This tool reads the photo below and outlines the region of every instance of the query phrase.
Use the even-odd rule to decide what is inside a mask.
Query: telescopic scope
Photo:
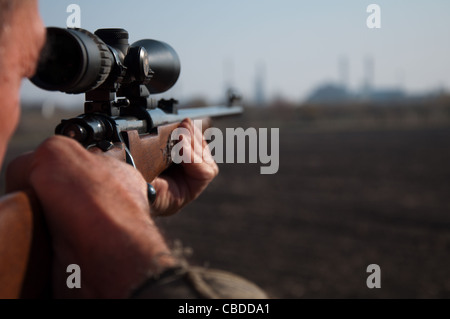
[[[34,84],[43,89],[53,91],[59,91],[67,93],[84,93],[98,88],[107,90],[116,91],[120,87],[124,87],[144,84],[151,94],[163,93],[171,88],[177,82],[180,72],[180,62],[177,54],[173,48],[164,42],[149,39],[141,40],[129,45],[128,40],[128,32],[123,29],[99,29],[93,34],[83,29],[65,29],[53,27],[48,27],[46,42],[42,50],[35,75],[30,79]]]

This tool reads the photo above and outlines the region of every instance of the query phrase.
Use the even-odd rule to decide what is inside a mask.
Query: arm
[[[174,175],[169,173],[154,180],[154,185],[158,193],[155,209],[149,207],[146,190],[146,182],[140,173],[131,166],[115,159],[100,151],[92,152],[86,151],[79,143],[64,137],[53,137],[40,146],[36,152],[22,157],[9,167],[10,190],[30,187],[37,195],[42,206],[51,236],[54,255],[53,262],[53,287],[56,296],[109,297],[125,297],[148,276],[175,264],[176,260],[169,256],[170,251],[155,225],[149,211],[168,212],[172,213],[191,200],[196,198],[218,172],[216,164],[183,164]],[[82,289],[69,290],[66,286],[66,266],[72,263],[80,264],[82,275]],[[181,125],[192,130],[191,121],[184,121]],[[192,152],[192,157],[200,155]],[[198,134],[195,138],[202,139]],[[189,142],[188,136],[184,141]]]
[[[132,288],[150,273],[174,264],[175,260],[167,255],[169,251],[152,218],[157,215],[172,214],[197,197],[217,173],[216,164],[187,164],[160,175],[169,165],[170,161],[165,160],[170,150],[167,146],[169,133],[189,116],[176,110],[172,104],[153,104],[148,95],[165,92],[177,81],[180,68],[177,54],[169,45],[158,41],[143,40],[130,45],[122,45],[129,35],[125,30],[98,30],[95,35],[83,30],[67,30],[48,28],[46,43],[33,82],[41,88],[72,93],[86,93],[85,114],[78,118],[60,124],[61,134],[77,138],[81,144],[65,137],[52,137],[34,152],[14,161],[8,172],[9,191],[29,194],[28,198],[36,198],[42,211],[51,239],[53,258],[52,280],[55,296],[112,297],[126,297]],[[65,284],[66,266],[73,263],[81,265],[82,290],[67,291]],[[75,52],[85,52],[78,57],[84,59],[75,73],[70,72],[59,78],[73,63],[61,48],[83,42]],[[151,209],[147,197],[147,182],[152,182],[159,193]],[[125,144],[134,158],[139,172],[126,163]],[[242,112],[239,108],[220,109],[220,113],[233,114]],[[35,239],[33,234],[29,247],[33,256]],[[217,108],[212,107],[213,115],[200,112],[202,117],[216,115]],[[117,43],[116,36],[111,37],[111,32],[123,39]],[[192,126],[190,121],[180,125]],[[104,152],[97,150],[93,146],[101,147]],[[189,144],[188,137],[181,142]],[[109,151],[111,143],[116,146]],[[197,118],[198,112],[191,112]]]

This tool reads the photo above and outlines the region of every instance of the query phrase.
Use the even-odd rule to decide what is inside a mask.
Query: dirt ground
[[[216,127],[280,127],[280,169],[275,175],[261,175],[259,169],[262,164],[220,164],[220,174],[199,199],[189,205],[178,215],[158,221],[169,241],[180,240],[184,246],[193,248],[192,263],[228,270],[254,281],[275,298],[450,298],[450,104],[448,100],[432,105],[385,107],[362,106],[333,108],[305,106],[297,109],[247,109],[244,116],[217,121]],[[33,120],[25,115],[8,154],[8,160],[27,148],[33,147],[57,123],[56,118]],[[381,289],[368,289],[366,267],[371,264],[378,264],[381,269]],[[39,130],[36,123],[45,123]]]

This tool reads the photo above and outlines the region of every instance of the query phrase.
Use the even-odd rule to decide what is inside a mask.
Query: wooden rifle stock
[[[9,194],[0,199],[0,298],[51,298],[51,269],[52,259],[51,238],[45,222],[45,214],[42,210],[37,197],[32,190],[8,189]],[[171,164],[171,132],[178,127],[179,122],[157,127],[157,132],[141,136],[135,131],[123,132],[125,141],[132,156],[137,169],[142,173],[146,181],[150,183]],[[122,161],[126,161],[125,145],[115,144],[114,148],[105,153]],[[203,130],[210,126],[210,119],[203,119]],[[7,180],[7,184],[11,182]]]
[[[21,298],[44,298],[50,296],[51,253],[49,236],[40,207],[36,198],[32,192],[19,191],[10,194],[0,199],[0,298],[4,299]]]

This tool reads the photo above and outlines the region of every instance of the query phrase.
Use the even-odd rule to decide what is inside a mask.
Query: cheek
[[[19,93],[15,94],[11,94],[8,103],[3,104],[3,106],[0,112],[2,119],[8,119],[3,121],[1,132],[2,135],[10,139],[14,132],[18,124],[20,116],[20,108]]]
[[[3,160],[6,152],[6,148],[17,126],[19,120],[20,114],[20,110],[18,97],[16,98],[10,98],[8,102],[4,104],[0,108],[0,168],[3,164]]]
[[[0,81],[2,84],[0,90],[0,96],[7,96],[7,98],[3,99],[0,109],[1,123],[2,130],[2,134],[6,134],[6,136],[10,137],[15,129],[18,123],[20,115],[20,91],[22,83],[22,79],[18,77],[16,72],[14,70],[10,70],[7,75],[0,76]]]
[[[30,77],[34,74],[39,56],[41,50],[45,42],[45,38],[46,30],[40,17],[37,11],[30,12],[29,20],[31,24],[29,24],[28,29],[27,35],[24,39],[23,47],[28,49],[24,60],[26,62],[24,73],[24,77]]]

